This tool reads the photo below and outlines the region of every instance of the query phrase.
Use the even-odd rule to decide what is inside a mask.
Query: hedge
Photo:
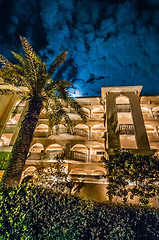
[[[78,197],[63,195],[52,194],[52,193],[33,186],[19,186],[21,187],[7,189],[1,188],[0,195],[0,239],[29,240],[52,240],[50,239],[59,240],[105,240],[103,239],[112,240],[159,240],[159,211],[156,209],[133,206],[115,205],[104,203],[95,203],[87,201]]]
[[[4,152],[0,152],[0,170],[5,170],[7,162],[7,161],[9,158],[10,153]]]

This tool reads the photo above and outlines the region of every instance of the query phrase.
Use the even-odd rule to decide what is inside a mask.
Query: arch
[[[85,124],[78,124],[73,128],[78,128],[86,130],[89,130],[89,127]]]
[[[104,110],[102,106],[98,107],[97,107],[93,109],[92,108],[92,113],[98,113],[96,112],[100,113],[104,113]]]
[[[10,143],[12,138],[13,134],[9,133],[3,133],[0,138],[0,146],[9,146]]]
[[[84,137],[88,137],[89,129],[89,127],[87,125],[83,124],[79,124],[75,126],[73,131],[74,133],[74,134]]]
[[[142,112],[144,112],[149,113],[150,111],[150,109],[144,106],[141,107]]]
[[[99,169],[100,170],[95,170],[91,172],[91,175],[103,175],[107,174],[103,171]]]
[[[37,153],[42,153],[40,152],[44,151],[44,146],[40,143],[36,143],[33,145],[32,146],[30,149],[30,152]]]
[[[159,118],[159,106],[157,106],[152,109],[152,110],[154,118],[158,120]]]
[[[105,152],[105,148],[104,145],[100,144],[101,145],[97,145],[93,146],[91,150],[91,154],[103,156]]]
[[[33,183],[33,178],[38,176],[37,168],[34,166],[30,166],[26,169],[25,170],[22,174],[21,180],[21,184],[24,183],[30,182]]]
[[[93,109],[92,110],[92,114],[91,114],[93,119],[102,119],[104,116],[104,111],[102,105],[101,107],[97,107]]]
[[[129,98],[126,96],[120,96],[116,97],[115,102],[116,100],[116,104],[130,104]]]
[[[86,175],[88,174],[81,169],[75,168],[76,169],[72,169],[70,172],[70,174],[75,174],[82,175]]]
[[[57,144],[53,144],[49,145],[46,149],[47,152],[53,151],[51,152],[56,151],[62,151],[62,149],[61,145]]]
[[[63,124],[58,124],[60,125],[56,125],[52,128],[56,129],[57,127],[60,128],[65,128],[67,127]]]
[[[97,124],[99,125],[95,125],[92,127],[92,131],[102,132],[101,131],[103,132],[105,129],[103,125],[101,124]]]
[[[25,102],[20,103],[21,99],[20,100],[15,101],[15,105],[14,105],[16,107],[19,104],[19,106],[24,106],[25,105]],[[19,103],[20,103],[20,104]]]
[[[104,149],[104,143],[103,145],[101,144],[97,145],[95,145],[91,148],[94,149]]]
[[[146,131],[151,132],[156,132],[156,131],[155,127],[154,127],[149,124],[145,124]]]
[[[49,127],[48,126],[47,124],[41,124],[37,126],[36,131],[39,132],[48,132]]]
[[[30,166],[26,169],[25,169],[24,173],[27,172],[33,173],[33,172],[37,171],[37,168],[34,166]]]
[[[86,108],[87,107],[82,107],[82,109],[88,113],[90,113],[90,109]]]
[[[81,144],[77,144],[75,145],[69,150],[74,151],[81,152],[87,154],[88,154],[88,149],[85,145]]]
[[[55,125],[53,128],[53,130],[54,134],[58,134],[67,133],[67,129],[65,125],[63,124],[58,124],[60,125]]]
[[[158,112],[159,110],[159,106],[156,106],[152,108],[153,113],[154,112]]]

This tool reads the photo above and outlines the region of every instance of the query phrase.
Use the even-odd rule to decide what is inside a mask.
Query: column
[[[142,113],[141,110],[139,99],[137,93],[131,92],[124,94],[129,97],[131,107],[132,115],[134,126],[136,138],[136,141],[138,149],[141,149],[150,150],[150,148],[145,126]]]
[[[108,142],[108,148],[111,149],[109,148],[119,149],[120,147],[120,142],[118,128],[118,122],[116,108],[116,104],[115,99],[118,95],[118,93],[106,93],[106,118],[107,124]]]
[[[91,127],[89,127],[89,138],[90,140],[92,136]]]

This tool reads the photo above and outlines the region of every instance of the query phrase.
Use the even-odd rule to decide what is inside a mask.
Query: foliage
[[[6,169],[1,182],[4,186],[17,186],[19,183],[23,169],[32,140],[34,131],[42,108],[45,108],[49,120],[50,130],[52,130],[54,126],[59,124],[64,119],[67,128],[71,130],[72,128],[72,122],[66,110],[67,105],[74,108],[81,118],[86,122],[86,115],[77,101],[69,96],[67,88],[71,86],[70,82],[53,78],[53,75],[58,67],[64,62],[68,53],[65,51],[57,56],[49,68],[47,68],[46,62],[43,62],[35,52],[26,38],[20,36],[20,38],[25,54],[24,56],[18,53],[12,52],[19,64],[10,63],[5,57],[0,54],[0,62],[2,66],[0,70],[0,78],[1,82],[0,87],[0,94],[21,94],[21,101],[16,106],[13,112],[13,116],[17,113],[21,103],[25,102],[25,115],[21,119],[22,122],[17,139],[12,149]]]
[[[53,194],[49,191],[45,191],[32,185],[30,186],[21,186],[17,188],[8,188],[6,189],[2,188],[0,194],[0,239],[7,239],[22,240],[26,239],[31,240],[53,239],[62,240],[108,240],[131,240],[155,240],[159,239],[159,214],[158,210],[148,208],[106,204],[95,204],[86,201],[79,198],[66,195],[61,195]]]
[[[4,152],[0,152],[0,170],[5,170],[7,163],[7,161],[9,157],[10,153]]]
[[[42,161],[36,170],[32,172],[33,171],[26,171],[24,177],[24,181],[22,182],[26,182],[25,179],[30,180],[30,178],[27,178],[27,176],[31,176],[31,182],[33,183],[37,186],[41,187],[41,188],[49,190],[53,193],[64,194],[74,194],[78,193],[81,188],[82,188],[84,183],[80,182],[75,182],[71,179],[71,175],[66,173],[67,172],[64,165],[64,160],[61,158],[57,157],[56,162],[53,163],[46,167]]]
[[[16,106],[13,112],[13,116],[18,113],[18,109],[22,103],[26,102],[27,109],[29,104],[28,104],[34,96],[38,97],[41,100],[49,118],[50,126],[51,130],[54,125],[58,125],[62,118],[64,118],[69,129],[71,126],[71,121],[68,115],[63,106],[63,102],[67,103],[69,106],[74,108],[84,121],[86,121],[86,116],[80,105],[78,104],[76,100],[71,98],[68,93],[67,89],[71,86],[71,83],[67,81],[55,79],[52,77],[58,67],[63,64],[67,56],[68,52],[63,52],[57,56],[50,66],[47,72],[47,66],[34,51],[32,47],[29,43],[26,38],[20,37],[21,42],[25,53],[24,55],[18,53],[12,52],[13,55],[19,63],[15,64],[10,63],[5,57],[0,54],[0,61],[3,65],[0,71],[0,79],[3,80],[0,85],[0,94],[9,94],[14,93],[21,94],[22,98],[20,102]]]
[[[139,200],[141,203],[146,205],[149,204],[153,197],[159,195],[159,187],[158,183],[159,173],[159,159],[156,157],[148,156],[144,156],[137,154],[133,154],[126,150],[118,150],[115,154],[108,159],[103,158],[105,165],[109,172],[107,177],[109,184],[107,188],[107,192],[108,196],[116,196],[121,197],[124,203],[128,200],[129,196],[131,200],[135,196],[139,197]]]

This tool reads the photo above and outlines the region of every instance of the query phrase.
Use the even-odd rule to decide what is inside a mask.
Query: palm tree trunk
[[[33,138],[33,134],[40,114],[41,109],[43,105],[41,99],[35,96],[30,100],[28,113],[26,115],[24,121],[23,119],[22,125],[15,143],[12,150],[7,166],[2,179],[1,182],[4,187],[13,187],[18,186],[21,178],[21,176],[30,147]]]

